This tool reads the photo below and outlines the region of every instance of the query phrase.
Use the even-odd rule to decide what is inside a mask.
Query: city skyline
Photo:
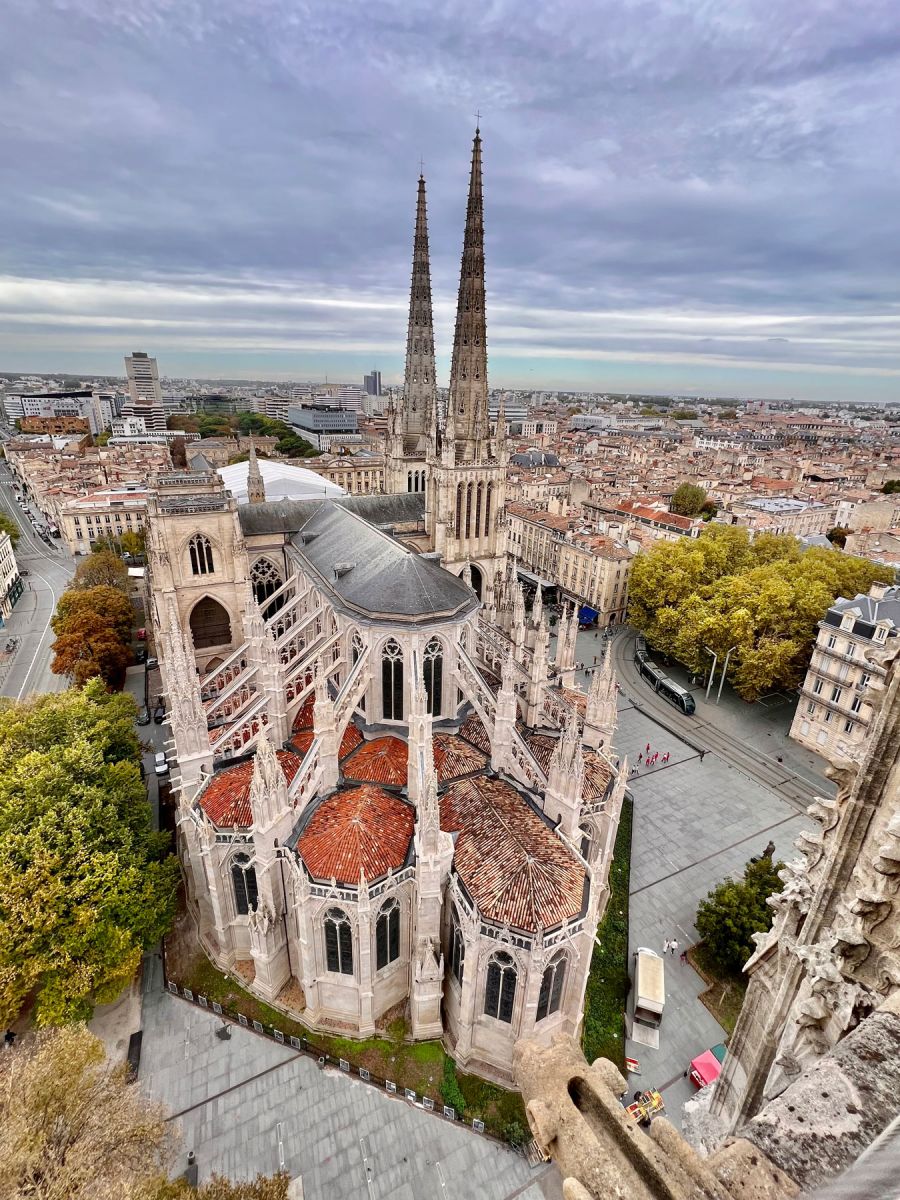
[[[395,386],[402,378],[412,222],[420,153],[428,186],[438,381],[447,384],[470,138],[479,105],[483,114],[490,381],[494,387],[794,397],[799,401],[886,401],[900,396],[900,309],[896,295],[898,228],[896,37],[889,3],[875,3],[851,15],[794,2],[768,13],[750,2],[713,17],[678,3],[658,3],[651,22],[619,9],[558,5],[512,23],[509,5],[411,12],[394,4],[338,11],[273,4],[247,15],[241,6],[201,2],[175,12],[151,0],[137,7],[80,0],[36,14],[17,1],[9,5],[10,42],[22,50],[0,87],[7,119],[0,136],[8,182],[0,201],[6,235],[0,257],[0,370],[115,374],[136,345],[156,357],[165,376],[247,379],[359,378],[376,364]]]

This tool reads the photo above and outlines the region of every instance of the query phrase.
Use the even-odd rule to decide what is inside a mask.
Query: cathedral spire
[[[419,178],[411,282],[409,317],[402,414],[402,428],[407,450],[423,450],[436,424],[437,413],[435,377],[435,359],[425,181],[421,174]]]
[[[482,454],[489,434],[484,267],[484,238],[481,141],[480,131],[476,129],[473,146],[464,243],[461,265],[448,404],[448,412],[452,411],[455,436],[459,443],[459,461],[476,461]]]
[[[265,502],[266,498],[264,480],[259,465],[253,440],[251,435],[249,454],[249,461],[247,481],[247,495],[248,503],[253,504]]]

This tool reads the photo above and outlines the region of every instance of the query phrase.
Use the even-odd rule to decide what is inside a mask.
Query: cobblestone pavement
[[[236,1026],[227,1042],[215,1037],[220,1019],[161,991],[161,963],[150,957],[144,970],[143,1043],[139,1080],[146,1094],[164,1103],[177,1118],[183,1137],[182,1163],[189,1149],[196,1153],[201,1182],[215,1171],[238,1180],[283,1169],[302,1178],[305,1200],[511,1200],[562,1200],[560,1174],[550,1164],[531,1169],[524,1159],[496,1143],[332,1070],[323,1071],[309,1058]]]

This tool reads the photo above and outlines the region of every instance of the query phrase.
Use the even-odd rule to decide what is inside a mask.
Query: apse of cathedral
[[[616,686],[609,660],[596,670],[587,693],[575,686],[576,612],[562,616],[554,657],[539,589],[530,612],[505,545],[505,431],[502,412],[492,430],[488,410],[481,137],[475,132],[447,412],[439,426],[424,178],[418,184],[405,385],[390,413],[386,495],[269,502],[252,451],[246,503],[239,506],[215,473],[176,473],[158,476],[150,503],[148,552],[156,636],[177,766],[179,844],[190,906],[208,953],[222,969],[238,970],[252,991],[318,1030],[371,1036],[386,1013],[403,1005],[413,1039],[440,1038],[462,1067],[510,1082],[515,1041],[579,1032],[595,931],[607,901],[609,868],[627,774],[610,749],[616,721]]]

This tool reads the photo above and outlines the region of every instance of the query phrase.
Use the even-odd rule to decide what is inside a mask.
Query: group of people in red
[[[651,752],[651,745],[648,741],[644,751],[640,752],[637,759],[637,766],[645,765],[648,767],[654,767],[660,760],[663,765],[669,762],[670,755],[669,750],[662,754],[659,750]]]

